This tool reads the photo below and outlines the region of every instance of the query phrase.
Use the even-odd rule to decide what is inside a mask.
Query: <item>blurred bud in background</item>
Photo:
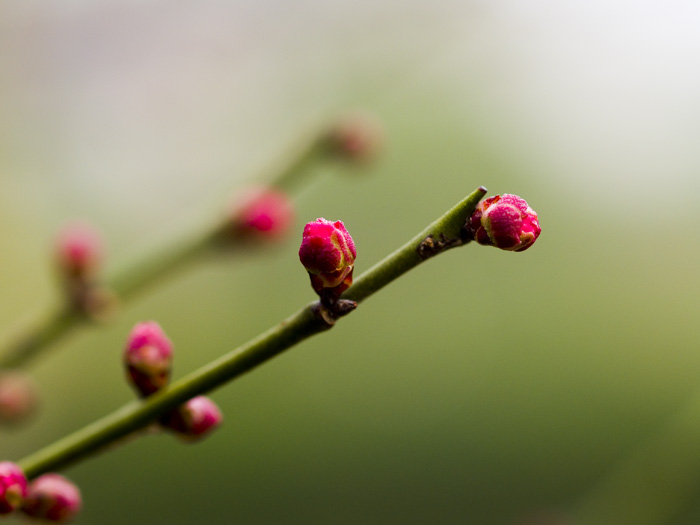
[[[234,234],[261,239],[274,239],[282,236],[290,230],[294,217],[294,207],[288,196],[281,191],[269,188],[249,188],[234,204],[231,220]]]
[[[37,404],[36,388],[32,380],[24,373],[16,371],[0,373],[0,422],[5,423],[16,423],[24,420],[35,411]]]
[[[383,148],[385,140],[384,133],[380,120],[374,115],[368,112],[360,110],[341,116],[330,130],[328,136],[328,143],[331,152],[340,157],[351,161],[368,162],[375,160]]]
[[[49,473],[38,477],[30,483],[26,500],[21,510],[29,516],[50,521],[62,522],[67,521],[75,517],[82,507],[82,498],[78,487],[65,477],[55,473]]]

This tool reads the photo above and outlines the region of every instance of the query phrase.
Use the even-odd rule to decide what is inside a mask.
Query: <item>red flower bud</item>
[[[56,473],[49,473],[41,476],[32,481],[29,486],[27,498],[22,508],[23,512],[30,516],[47,520],[60,522],[69,520],[76,516],[82,506],[81,494],[77,486],[66,478]]]
[[[223,417],[219,408],[212,400],[205,396],[198,396],[191,399],[183,405],[168,414],[161,422],[164,426],[177,433],[184,439],[191,441],[195,441],[205,437],[217,428],[222,423]]]
[[[379,120],[372,114],[360,111],[346,115],[339,120],[331,130],[329,136],[331,151],[338,155],[350,160],[365,162],[373,160],[381,150],[384,140],[384,134]]]
[[[7,514],[21,507],[22,504],[27,495],[27,481],[25,476],[21,469],[15,464],[8,461],[0,462],[0,514]]]
[[[173,354],[171,342],[156,322],[144,322],[136,325],[129,335],[124,353],[124,361],[127,369],[127,373],[130,381],[140,395],[145,398],[167,385],[169,381]]]
[[[486,199],[480,202],[473,214],[467,222],[466,227],[476,241],[483,245],[491,245],[509,251],[524,251],[534,243],[540,234],[541,230],[536,212],[529,207],[526,201],[516,195],[504,194]]]
[[[21,420],[35,409],[37,400],[34,384],[26,375],[20,372],[8,372],[0,374],[0,421],[11,423],[17,422]]]
[[[55,253],[59,269],[66,278],[84,281],[92,278],[99,268],[103,253],[101,236],[90,225],[77,223],[66,226],[59,234],[56,243]]]
[[[332,222],[319,217],[315,222],[308,223],[304,228],[302,242],[299,252],[300,259],[310,276],[313,289],[319,294],[326,289],[334,289],[338,295],[351,285],[353,267],[356,256],[356,249],[352,238],[341,221]]]
[[[233,225],[236,232],[247,234],[255,234],[259,236],[275,237],[284,234],[289,228],[294,218],[294,210],[290,199],[282,192],[270,189],[255,189],[250,191],[235,207],[233,219]]]

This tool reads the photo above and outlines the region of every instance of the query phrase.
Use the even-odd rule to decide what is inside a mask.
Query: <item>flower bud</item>
[[[479,203],[475,211],[467,222],[466,228],[477,242],[483,245],[491,245],[509,251],[524,251],[534,243],[540,234],[541,230],[536,212],[529,207],[526,201],[516,195],[504,194],[486,199]]]
[[[310,276],[313,289],[320,294],[328,289],[333,289],[338,296],[351,285],[353,267],[356,256],[356,249],[352,238],[341,221],[333,222],[320,218],[305,225],[299,255],[300,259]]]
[[[212,400],[205,396],[198,396],[191,399],[181,406],[172,411],[161,420],[162,424],[171,430],[177,433],[184,439],[190,441],[195,441],[205,437],[217,428],[223,422],[223,417],[219,408]]]
[[[97,231],[87,224],[74,223],[67,226],[59,233],[56,243],[55,251],[58,267],[64,277],[68,279],[84,281],[92,279],[100,267],[103,251],[101,238]]]
[[[27,495],[27,481],[25,476],[21,469],[15,464],[8,461],[0,462],[0,514],[7,514],[21,507],[22,504]]]
[[[384,140],[384,134],[379,120],[373,114],[358,111],[347,115],[339,119],[329,133],[329,143],[332,152],[349,160],[364,162],[373,160],[382,148]]]
[[[276,237],[285,233],[291,225],[294,215],[294,210],[291,202],[287,195],[277,190],[260,188],[250,190],[236,206],[232,220],[235,232],[245,234],[253,234],[259,237]]]
[[[0,375],[0,422],[13,423],[22,420],[36,408],[37,398],[33,382],[24,374],[20,372],[5,372]]]
[[[41,476],[32,481],[29,486],[27,498],[22,508],[23,512],[30,516],[47,520],[60,522],[69,520],[76,516],[82,507],[82,499],[78,487],[66,478],[56,473],[49,473]]]
[[[128,378],[139,394],[143,397],[149,396],[165,386],[169,382],[173,354],[171,342],[156,322],[144,322],[136,325],[129,335],[124,353],[124,360],[127,370]]]

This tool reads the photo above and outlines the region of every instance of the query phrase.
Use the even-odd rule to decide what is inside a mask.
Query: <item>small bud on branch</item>
[[[223,421],[223,416],[218,406],[212,400],[205,396],[196,396],[169,413],[161,420],[161,424],[177,434],[186,441],[192,442],[197,441],[211,434],[214,430],[220,426]]]
[[[66,478],[56,473],[47,473],[35,479],[29,484],[27,497],[21,510],[29,516],[50,521],[63,522],[70,520],[76,516],[82,507],[82,499],[80,491],[76,485]]]
[[[341,221],[334,222],[321,218],[307,224],[304,229],[299,254],[300,260],[310,276],[312,288],[321,296],[322,302],[332,304],[352,283],[352,277],[356,255],[356,249],[353,239]]]
[[[156,392],[168,384],[170,377],[173,354],[172,344],[157,322],[144,322],[136,325],[129,335],[124,353],[124,360],[130,382],[143,398]]]

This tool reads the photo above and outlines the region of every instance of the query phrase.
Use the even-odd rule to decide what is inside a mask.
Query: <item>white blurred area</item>
[[[123,215],[122,202],[129,201],[134,212],[155,213],[160,206],[171,209],[170,199],[207,198],[264,165],[266,160],[293,141],[293,136],[334,108],[343,107],[348,94],[369,83],[370,98],[391,95],[396,74],[413,74],[448,48],[444,31],[456,35],[456,20],[424,3],[360,3],[316,2],[201,2],[186,4],[163,2],[84,2],[69,4],[3,3],[0,7],[0,53],[2,64],[2,135],[7,151],[3,178],[33,176],[50,181],[45,197],[54,200],[57,193],[81,191],[105,202],[116,218]],[[393,83],[382,93],[374,88],[388,79]]]
[[[409,113],[418,101],[403,94],[417,85],[433,86],[468,124],[477,117],[481,135],[496,148],[529,162],[525,170],[585,199],[610,199],[620,205],[673,192],[681,202],[700,189],[696,141],[700,126],[700,3],[689,1],[511,1],[259,2],[102,2],[3,2],[0,6],[0,180],[6,208],[28,199],[51,218],[75,215],[101,216],[105,222],[134,221],[161,216],[187,202],[206,202],[254,173],[286,146],[301,127],[346,104],[369,106],[394,104]],[[129,217],[124,218],[124,202],[129,202]]]

